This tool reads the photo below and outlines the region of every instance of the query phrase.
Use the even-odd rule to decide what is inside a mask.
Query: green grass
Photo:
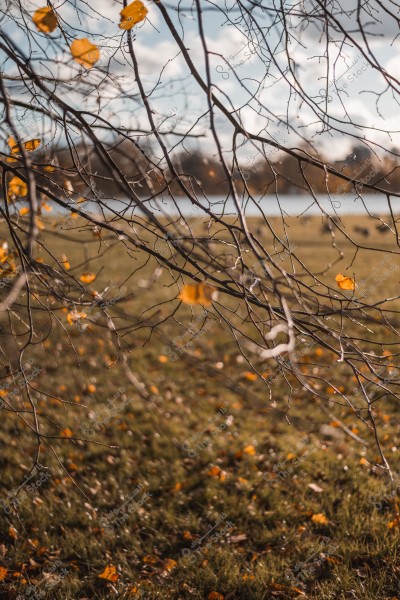
[[[56,436],[69,429],[77,439],[51,439],[51,448],[43,444],[39,462],[49,468],[50,476],[40,487],[21,496],[17,510],[10,510],[0,525],[0,565],[9,570],[0,586],[0,598],[30,598],[27,589],[30,584],[47,599],[121,598],[202,599],[217,591],[227,600],[285,598],[387,600],[399,596],[398,528],[392,527],[393,507],[372,435],[347,407],[332,404],[329,411],[370,444],[366,447],[350,438],[322,411],[313,397],[293,381],[292,393],[281,379],[272,386],[272,400],[262,380],[252,381],[227,330],[217,323],[198,339],[190,356],[185,354],[175,361],[161,359],[166,340],[185,331],[179,323],[168,323],[150,337],[144,328],[130,337],[129,367],[145,385],[143,395],[130,383],[116,352],[112,334],[104,326],[80,332],[66,323],[66,313],[57,313],[69,336],[56,324],[47,340],[34,347],[33,360],[42,369],[33,382],[35,404],[50,420],[41,419],[44,434]],[[13,413],[4,413],[1,431],[2,497],[22,480],[34,459],[36,435]],[[326,244],[322,253],[306,242],[320,226],[315,218],[305,226],[292,221],[293,240],[311,270],[321,269],[338,253]],[[389,399],[381,403],[376,417],[384,448],[394,466],[398,465],[400,440],[396,404]],[[174,296],[174,289],[164,287],[164,273],[153,290],[139,294],[141,272],[125,285],[136,294],[127,309],[133,312]],[[107,251],[100,281],[123,280],[132,267],[120,245]],[[122,385],[126,389],[123,404],[113,415],[105,416],[106,403]],[[116,567],[119,577],[112,583],[98,577],[108,564]],[[317,360],[314,348],[301,356],[306,368],[313,368]],[[351,391],[354,382],[342,378],[340,367],[335,367],[336,383]],[[363,258],[354,269],[365,278],[372,265]],[[66,242],[56,238],[51,245],[59,257]],[[327,352],[317,359],[329,366],[334,358]],[[110,512],[120,507],[135,493],[124,509],[110,518]],[[80,262],[72,249],[68,254],[73,266]],[[325,275],[331,279],[343,266],[335,267]],[[183,307],[180,320],[189,319],[190,311]],[[98,252],[91,243],[86,257]],[[71,404],[44,395],[44,391]]]

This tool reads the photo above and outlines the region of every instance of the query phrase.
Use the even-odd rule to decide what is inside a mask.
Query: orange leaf
[[[213,286],[204,282],[193,284],[185,284],[181,292],[178,297],[183,303],[190,304],[197,304],[205,306],[209,306],[212,304],[212,300],[215,299],[216,293],[216,288]]]
[[[31,151],[30,152],[35,150],[40,146],[41,142],[41,140],[39,139],[33,139],[26,142],[24,142],[24,147],[27,151]]]
[[[0,566],[0,581],[3,581],[7,574],[8,570],[5,568]]]
[[[355,282],[352,278],[345,276],[340,273],[338,273],[335,278],[336,281],[340,289],[349,290],[354,290],[356,286]]]
[[[134,0],[133,2],[124,8],[120,11],[121,19],[119,26],[120,29],[129,30],[135,25],[144,19],[147,15],[148,11],[144,5],[140,0]]]
[[[46,6],[37,10],[36,11],[33,16],[33,20],[38,30],[46,34],[51,33],[57,26],[57,19],[55,14],[51,8]]]
[[[28,151],[33,151],[37,149],[40,145],[42,140],[38,139],[33,139],[23,143],[24,148]],[[7,142],[11,150],[12,155],[21,153],[20,147],[13,136],[10,136]],[[11,160],[15,162],[15,159]]]
[[[243,373],[243,377],[249,381],[255,382],[258,378],[258,376],[256,373],[248,371],[247,371]]]
[[[224,600],[224,595],[218,592],[214,591],[211,591],[207,597],[207,600]]]
[[[116,567],[113,565],[108,565],[101,574],[98,575],[98,578],[104,579],[108,581],[115,582],[118,580],[119,576],[117,572]]]
[[[70,325],[81,319],[85,319],[87,316],[85,312],[69,311],[67,315],[67,320]]]
[[[13,136],[10,136],[7,142],[7,143],[10,148],[12,156],[13,155],[20,152],[20,150],[18,144]]]
[[[249,455],[255,455],[256,453],[256,451],[253,445],[247,445],[243,450],[243,452]]]
[[[25,181],[24,181],[17,176],[14,176],[11,180],[8,185],[8,194],[11,196],[25,197],[28,193],[28,187]]]
[[[36,225],[39,230],[44,230],[45,228],[45,226],[43,222],[40,218],[41,217],[36,216],[35,219]]]
[[[24,216],[28,214],[29,214],[30,210],[28,207],[23,207],[19,210],[19,214],[20,216]]]
[[[177,563],[178,562],[173,559],[167,558],[164,562],[164,570],[169,571],[173,570],[176,567]]]
[[[70,51],[76,62],[83,65],[87,69],[92,68],[96,62],[100,59],[100,52],[97,46],[89,41],[86,37],[81,39],[78,39],[73,42],[70,47]]]
[[[44,201],[42,201],[40,207],[47,212],[51,212],[53,209],[53,207],[48,204]]]
[[[87,273],[83,273],[80,277],[80,281],[84,283],[90,284],[91,283],[96,279],[96,275],[95,274],[86,272]]]
[[[61,261],[64,266],[65,270],[70,270],[70,263],[66,255],[64,254],[62,254]]]
[[[325,525],[329,523],[328,519],[321,513],[317,514],[312,515],[311,519],[313,523],[321,525]]]
[[[73,435],[72,429],[66,428],[61,431],[61,436],[65,438],[71,438]]]

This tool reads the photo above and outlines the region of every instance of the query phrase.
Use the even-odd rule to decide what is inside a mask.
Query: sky
[[[379,152],[400,145],[398,126],[398,94],[387,89],[387,83],[381,73],[369,65],[363,56],[364,51],[393,76],[399,76],[397,22],[374,1],[367,3],[369,14],[362,14],[368,45],[358,31],[354,0],[342,0],[343,10],[338,2],[327,3],[338,26],[330,31],[329,64],[326,58],[326,36],[321,26],[312,24],[305,27],[304,17],[298,16],[298,2],[285,2],[292,38],[289,45],[290,62],[281,41],[282,23],[274,17],[274,1],[260,0],[262,7],[252,8],[265,34],[249,35],[244,22],[238,20],[237,2],[201,1],[213,92],[249,132],[263,135],[296,149],[305,138],[330,159],[347,155],[356,141],[351,135],[366,136]],[[121,3],[111,0],[98,0],[94,3],[55,1],[54,6],[62,21],[66,39],[57,30],[48,37],[38,33],[28,19],[35,9],[43,5],[43,0],[23,0],[25,23],[21,17],[21,10],[15,6],[10,10],[17,18],[17,24],[7,22],[10,6],[6,0],[0,0],[1,9],[5,13],[3,29],[26,54],[31,49],[36,72],[48,76],[51,72],[70,81],[68,103],[82,109],[82,95],[77,90],[80,78],[93,85],[84,104],[119,125],[149,130],[146,114],[137,98],[137,86],[126,48],[126,34],[118,28]],[[134,47],[140,70],[157,124],[163,131],[190,132],[203,137],[185,142],[185,147],[199,148],[211,154],[217,153],[210,131],[206,97],[192,77],[178,47],[154,2],[144,1],[149,12],[146,21],[135,27]],[[169,2],[165,5],[199,73],[205,78],[205,60],[194,3],[186,1],[181,3]],[[71,59],[67,43],[78,37],[88,37],[101,48],[101,63],[88,72]],[[217,125],[223,147],[228,153],[232,146],[232,129],[216,110]],[[244,145],[240,152],[243,159],[249,159],[257,149],[241,137],[237,142]],[[308,104],[290,87],[290,83],[303,90],[311,100]],[[357,46],[344,42],[341,27],[352,34]],[[8,62],[0,62],[7,74],[16,75],[16,69]],[[304,0],[305,11],[315,12],[319,4]],[[321,115],[324,109],[328,113],[327,126],[322,126]],[[113,78],[104,82],[103,74],[107,66]],[[179,137],[170,135],[167,142],[172,147]],[[245,0],[244,7],[251,8],[251,1]],[[395,8],[385,0],[382,6]],[[286,72],[290,63],[293,73]]]

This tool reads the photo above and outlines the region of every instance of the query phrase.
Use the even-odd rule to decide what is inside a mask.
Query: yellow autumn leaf
[[[33,139],[23,143],[24,147],[27,151],[31,152],[35,150],[40,146],[41,142],[41,140],[36,138],[34,139]]]
[[[243,450],[243,452],[249,455],[255,455],[256,453],[256,451],[253,445],[247,445]]]
[[[117,581],[119,577],[116,567],[113,565],[108,565],[101,574],[98,575],[98,578],[104,579],[108,581],[115,582]]]
[[[42,201],[40,207],[41,209],[46,211],[47,212],[51,212],[53,209],[53,207],[48,204],[44,201]]]
[[[209,306],[212,304],[212,300],[215,299],[216,292],[216,288],[213,286],[204,282],[194,284],[185,284],[181,292],[178,297],[183,303],[190,304],[197,304],[205,306]]]
[[[85,319],[87,316],[85,312],[69,311],[67,315],[67,320],[70,325],[74,324],[77,321],[81,319]]]
[[[336,281],[340,289],[349,290],[354,290],[356,286],[355,282],[352,278],[345,276],[340,273],[338,273],[335,278]]]
[[[54,172],[55,168],[53,165],[47,165],[44,167],[44,171],[47,172],[51,173]]]
[[[92,68],[96,62],[100,59],[100,52],[97,46],[91,42],[86,38],[81,38],[83,39],[78,39],[73,42],[70,47],[70,51],[76,62],[83,65],[87,69]]]
[[[11,196],[25,197],[28,193],[28,187],[25,181],[24,181],[17,176],[14,176],[11,180],[8,185],[8,194]]]
[[[86,272],[87,273],[83,273],[80,277],[80,281],[83,283],[89,284],[93,282],[96,278],[96,276],[95,274]]]
[[[317,514],[312,515],[311,520],[313,523],[321,525],[325,525],[328,524],[328,520],[325,515],[324,515],[321,513]]]
[[[24,216],[28,214],[29,214],[30,210],[28,207],[23,207],[19,210],[19,214],[20,216]]]
[[[13,155],[20,152],[20,150],[18,144],[13,136],[10,136],[7,141],[7,143],[10,148],[11,154]]]
[[[256,373],[249,371],[247,371],[243,373],[243,377],[249,381],[255,382],[258,378],[258,376]]]
[[[41,140],[36,138],[23,143],[24,148],[28,151],[31,152],[37,149],[41,145]],[[20,147],[13,136],[10,136],[7,142],[10,148],[12,155],[21,153]],[[10,159],[14,161],[17,159]]]
[[[164,570],[169,571],[173,570],[176,567],[177,563],[178,562],[173,559],[167,558],[164,562]]]
[[[61,258],[61,261],[64,266],[64,267],[66,270],[70,270],[70,263],[66,255],[64,253]]]
[[[45,229],[45,226],[43,222],[39,216],[36,216],[35,218],[35,222],[38,229],[42,231],[43,230]]]
[[[47,34],[53,32],[57,25],[57,19],[55,14],[51,7],[47,7],[40,8],[35,12],[33,16],[33,20],[38,30],[42,32]]]
[[[124,8],[120,11],[121,19],[119,26],[119,28],[125,30],[129,30],[136,24],[145,19],[148,11],[141,0],[134,0],[133,2]]]
[[[71,429],[70,428],[66,428],[61,431],[61,436],[67,438],[71,438],[73,435],[73,433]]]

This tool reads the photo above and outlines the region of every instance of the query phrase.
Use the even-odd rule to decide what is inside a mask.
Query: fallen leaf
[[[185,284],[183,288],[178,297],[183,303],[190,304],[197,304],[205,306],[209,306],[212,304],[212,300],[215,299],[216,293],[216,288],[213,286],[204,282],[193,284]]]
[[[224,595],[218,592],[214,591],[211,591],[207,597],[207,600],[224,600]]]
[[[141,21],[144,20],[148,12],[147,8],[146,8],[141,0],[134,0],[133,2],[124,8],[120,11],[121,19],[119,26],[119,28],[125,30],[129,30],[135,25]]]
[[[0,566],[0,581],[3,581],[5,578],[7,574],[8,570],[5,568]]]
[[[255,455],[256,453],[256,451],[253,445],[247,445],[243,450],[243,452],[249,455]]]
[[[309,483],[308,486],[311,490],[317,493],[321,493],[323,492],[323,488],[314,483]]]
[[[329,523],[328,518],[327,520],[326,516],[321,513],[316,514],[312,515],[311,519],[313,523],[321,525],[325,525]]]
[[[100,59],[100,52],[97,46],[89,41],[86,37],[81,39],[78,39],[73,42],[70,47],[70,51],[76,62],[83,65],[87,69],[92,68],[96,62]]]
[[[113,565],[108,565],[101,574],[98,575],[98,578],[104,579],[108,581],[115,582],[118,580],[119,576],[117,572],[116,567]]]
[[[42,32],[47,34],[53,32],[57,25],[57,18],[54,12],[51,7],[47,7],[40,8],[35,12],[33,16],[33,20],[38,30]]]
[[[173,559],[167,558],[164,562],[164,570],[169,571],[173,570],[176,567],[177,563],[178,562]]]
[[[349,290],[354,290],[356,286],[355,282],[352,278],[345,276],[340,273],[338,273],[335,278],[336,281],[340,289]]]
[[[10,526],[8,532],[8,533],[11,538],[16,540],[18,538],[18,534],[16,529],[12,526]]]
[[[208,476],[218,478],[222,481],[224,481],[226,478],[226,473],[217,466],[212,466],[210,470],[207,473]]]

